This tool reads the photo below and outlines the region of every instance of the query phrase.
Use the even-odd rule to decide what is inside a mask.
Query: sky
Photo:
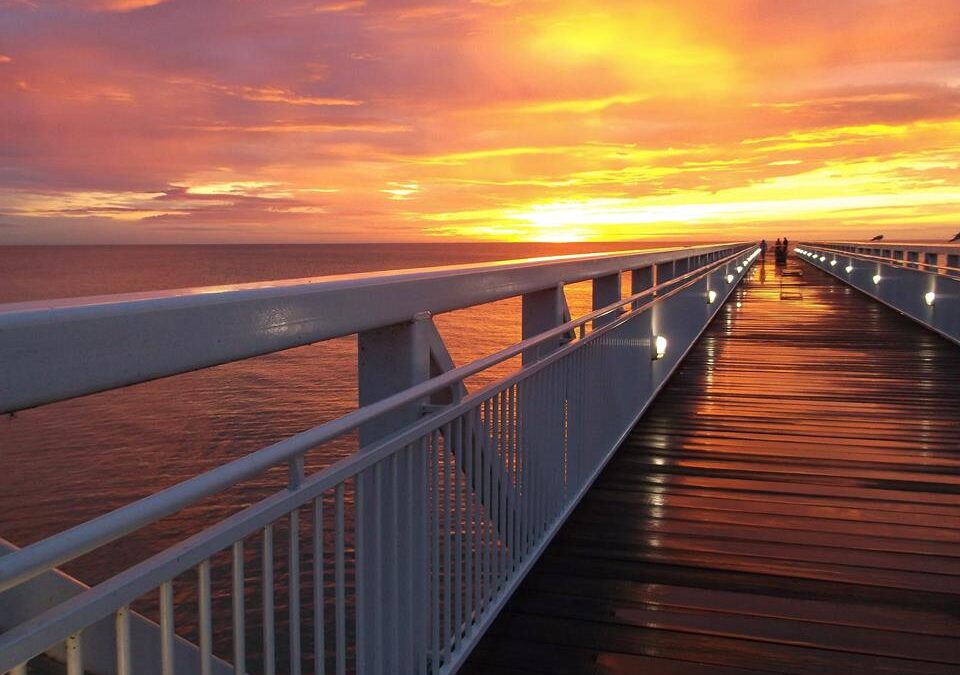
[[[490,240],[561,241],[670,239],[725,240],[766,237],[861,239],[883,232],[889,239],[946,239],[960,228],[960,2],[953,0],[672,0],[666,1],[456,0],[0,0],[0,243],[307,242]]]

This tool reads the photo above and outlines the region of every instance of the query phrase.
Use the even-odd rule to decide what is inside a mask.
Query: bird
[[[960,241],[960,232],[959,232],[953,236],[948,242],[952,243],[953,242]]]
[[[879,241],[883,240],[884,236],[883,234],[878,234],[871,239],[871,241]]]

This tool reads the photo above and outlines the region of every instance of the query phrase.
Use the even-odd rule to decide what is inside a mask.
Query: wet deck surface
[[[462,673],[614,673],[726,675],[732,673],[960,673],[960,349],[806,265],[802,285],[790,277],[782,300],[780,280],[769,262],[763,279],[756,268],[740,309],[727,305],[651,409],[634,430],[475,651]]]

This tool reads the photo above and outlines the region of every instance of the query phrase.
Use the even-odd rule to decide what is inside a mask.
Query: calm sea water
[[[284,438],[337,417],[356,407],[356,339],[345,338],[37,408],[0,419],[0,536],[22,546],[102,514]],[[311,276],[657,246],[669,242],[636,244],[460,244],[368,245],[0,247],[0,303],[66,297]],[[189,509],[65,566],[65,570],[92,585],[281,487],[285,470],[279,470]],[[463,364],[517,341],[520,335],[518,298],[436,317],[456,364]],[[316,470],[355,450],[355,439],[347,438],[317,450],[308,457],[308,470]],[[577,284],[566,289],[574,316],[590,309],[589,284]],[[517,366],[513,362],[473,379],[468,385],[477,388]]]

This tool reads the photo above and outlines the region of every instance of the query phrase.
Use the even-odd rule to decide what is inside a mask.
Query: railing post
[[[631,296],[656,286],[656,266],[653,265],[631,271]],[[638,307],[645,301],[641,300],[634,303],[634,308]]]
[[[621,275],[618,273],[595,278],[592,283],[592,309],[595,310],[605,307],[621,299]],[[616,319],[617,313],[610,313],[601,317],[594,321],[594,326],[599,327],[607,324]]]
[[[527,339],[562,324],[565,304],[562,285],[522,295],[522,338]],[[526,365],[546,356],[560,346],[561,342],[559,337],[555,344],[543,345],[524,351],[522,357],[522,363]]]
[[[414,459],[408,455],[400,457],[399,476],[413,475],[412,482],[384,480],[377,491],[376,476],[369,472],[357,476],[357,499],[360,515],[356,521],[357,551],[356,567],[357,655],[357,671],[359,675],[376,670],[375,659],[381,659],[388,672],[399,672],[398,654],[386,653],[385,644],[376,644],[377,626],[397,622],[401,643],[411,643],[416,636],[426,635],[427,606],[422,606],[427,571],[412,569],[411,561],[421,559],[409,549],[422,543],[425,524],[421,518],[428,512],[426,490],[422,471],[407,471],[407,464]],[[358,363],[359,405],[368,405],[430,378],[430,330],[434,327],[427,313],[408,322],[363,332],[358,335]],[[416,401],[361,427],[359,434],[361,450],[419,419],[426,401]],[[394,504],[405,502],[405,491],[413,501],[415,519],[399,532],[390,531],[384,514]],[[386,587],[397,579],[412,583],[414,606],[409,614],[393,604],[393,598],[402,598],[404,594]],[[395,539],[398,553],[395,559],[388,559],[386,553],[392,549],[386,543]],[[382,574],[382,568],[397,565],[397,575]],[[415,645],[416,658],[422,658],[422,646]],[[406,621],[400,622],[401,616],[413,616],[412,625]]]

